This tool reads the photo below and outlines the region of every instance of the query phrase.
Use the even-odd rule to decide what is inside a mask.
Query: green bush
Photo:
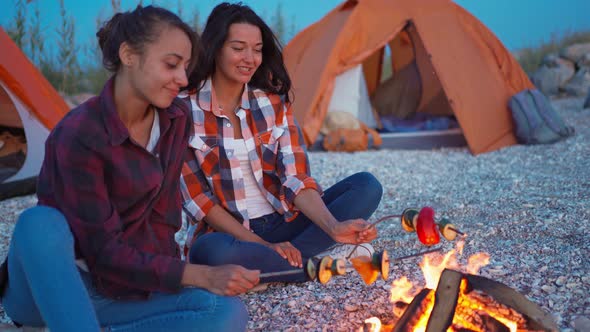
[[[539,46],[524,48],[516,52],[518,61],[525,71],[526,73],[530,75],[537,70],[545,56],[552,53],[558,53],[563,48],[573,44],[590,42],[590,31],[580,31],[576,32],[567,32],[562,35],[552,34],[549,40],[541,43]]]

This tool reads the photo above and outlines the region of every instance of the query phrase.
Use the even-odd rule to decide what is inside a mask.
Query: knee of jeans
[[[183,294],[177,301],[177,308],[184,311],[192,311],[196,313],[205,313],[209,316],[208,330],[215,331],[244,331],[248,320],[248,312],[246,306],[239,297],[221,296],[199,288],[193,289],[185,289]],[[202,317],[199,317],[199,322],[202,323]]]
[[[37,247],[41,249],[45,249],[49,246],[54,246],[73,245],[73,237],[69,228],[67,221],[61,212],[51,207],[43,206],[36,206],[26,210],[20,215],[15,227],[12,241],[16,243],[27,242],[23,244],[28,247]]]
[[[363,186],[363,190],[365,197],[371,201],[379,202],[382,198],[383,190],[382,186],[379,180],[372,174],[368,172],[361,172],[354,175],[358,179],[358,183]]]
[[[231,236],[223,233],[216,232],[206,234],[197,239],[190,249],[189,256],[189,262],[195,264],[202,264],[216,266],[226,264],[233,261],[233,258],[235,249],[232,245],[236,239]]]
[[[249,316],[247,309],[245,305],[239,297],[232,297],[222,296],[224,297],[219,297],[218,301],[219,315],[226,319],[220,319],[220,323],[227,326],[220,326],[218,331],[245,331]]]

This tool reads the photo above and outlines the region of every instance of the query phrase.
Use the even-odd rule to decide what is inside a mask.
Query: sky
[[[579,31],[590,31],[590,0],[454,0],[483,22],[504,44],[510,50],[515,51],[521,48],[535,46],[544,41],[549,40],[552,35],[560,35],[566,32]],[[293,24],[295,33],[319,19],[344,0],[243,0],[242,2],[252,7],[269,25],[279,4],[289,25]],[[112,14],[111,0],[64,0],[66,10],[76,21],[76,45],[90,45],[95,37],[97,16],[107,20]],[[144,5],[154,3],[178,13],[179,3],[182,7],[182,17],[189,22],[195,11],[199,11],[200,21],[204,22],[214,6],[221,1],[209,0],[143,0]],[[59,0],[34,0],[27,5],[28,17],[32,17],[37,5],[40,11],[42,28],[46,37],[56,38],[57,23],[60,22]],[[9,27],[13,22],[16,10],[15,5],[18,0],[0,0],[1,10],[0,25]],[[121,0],[121,9],[126,10],[133,9],[141,0]]]

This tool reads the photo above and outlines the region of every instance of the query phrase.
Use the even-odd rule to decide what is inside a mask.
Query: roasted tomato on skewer
[[[438,232],[437,226],[434,220],[434,212],[433,208],[429,207],[424,207],[420,210],[416,224],[416,230],[418,238],[424,245],[430,246],[439,243],[440,239]]]

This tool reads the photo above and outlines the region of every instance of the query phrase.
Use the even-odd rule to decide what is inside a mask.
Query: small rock
[[[582,316],[578,316],[573,322],[573,326],[576,332],[585,332],[590,331],[590,319],[586,317]]]
[[[358,310],[358,307],[354,305],[350,304],[345,304],[344,307],[345,310],[349,312],[354,312]]]
[[[315,320],[309,320],[304,323],[305,332],[306,331],[308,331],[313,330],[317,323]]]
[[[328,303],[333,302],[334,298],[332,296],[328,295],[326,297],[325,295],[322,299],[322,302],[324,302]]]
[[[565,285],[566,281],[567,281],[567,277],[563,276],[559,276],[561,277],[558,277],[556,281],[555,280],[555,284],[558,286],[562,286]]]
[[[555,287],[548,285],[544,285],[540,287],[542,288],[541,289],[546,292],[546,293],[551,294],[555,292]]]

